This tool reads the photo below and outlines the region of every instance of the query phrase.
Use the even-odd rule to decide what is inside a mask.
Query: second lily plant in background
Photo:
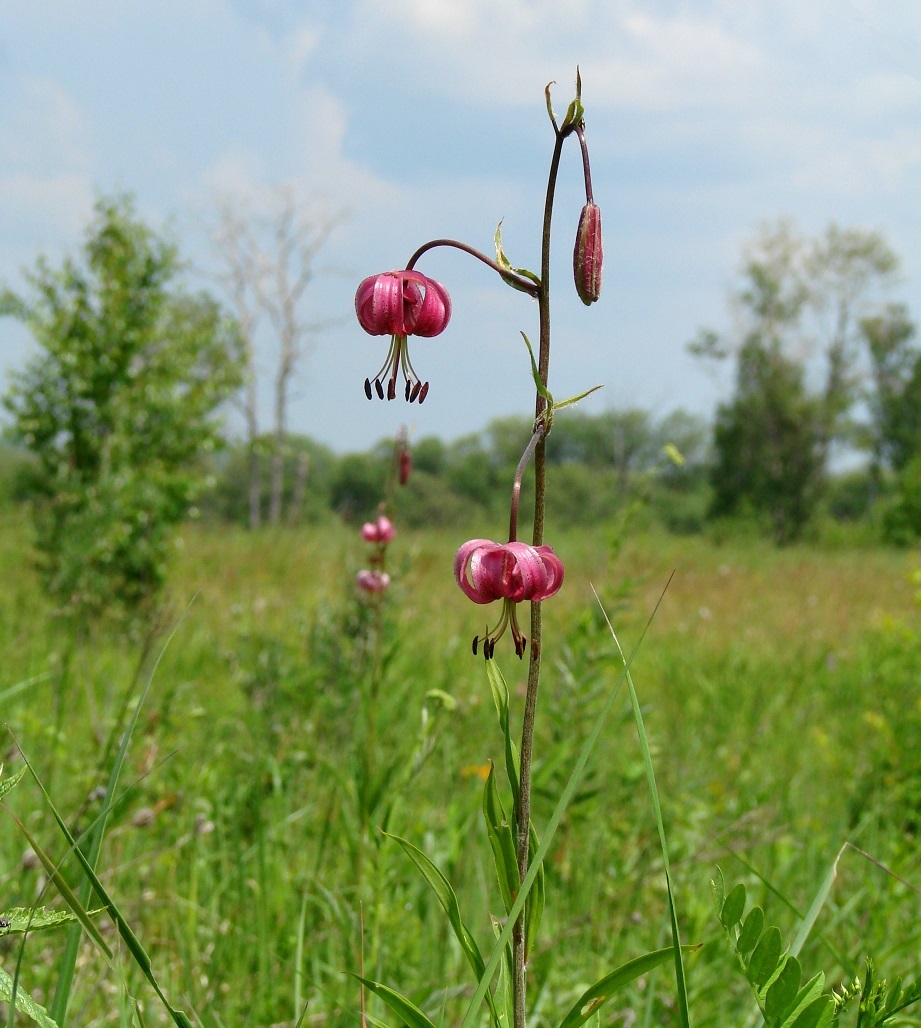
[[[368,277],[358,286],[355,303],[358,320],[367,333],[392,337],[382,368],[363,383],[367,397],[395,399],[401,375],[405,400],[422,402],[429,393],[429,383],[420,378],[409,359],[407,336],[436,336],[448,327],[452,304],[445,286],[415,270],[418,262],[428,251],[441,247],[460,249],[490,267],[512,288],[538,301],[539,337],[536,357],[525,335],[536,392],[534,430],[516,471],[512,490],[508,542],[501,544],[485,539],[470,539],[457,550],[453,571],[461,591],[478,605],[500,600],[503,606],[495,626],[473,639],[473,652],[482,649],[505,743],[505,766],[513,817],[507,818],[494,771],[487,777],[483,809],[507,919],[489,961],[485,961],[471,932],[461,919],[456,896],[444,875],[409,841],[396,839],[432,886],[479,984],[462,1025],[467,1028],[478,1022],[480,1004],[486,1002],[493,1028],[524,1028],[526,1021],[527,961],[537,935],[544,903],[544,876],[540,861],[531,860],[539,845],[531,817],[531,773],[534,725],[543,651],[541,604],[559,591],[564,579],[563,562],[543,540],[546,502],[546,438],[552,428],[554,412],[588,394],[556,403],[548,387],[550,360],[550,242],[556,185],[563,146],[572,137],[580,142],[585,184],[585,203],[578,222],[573,253],[573,273],[576,292],[586,305],[597,302],[601,291],[603,260],[601,213],[593,198],[580,77],[577,71],[576,93],[561,122],[553,112],[549,85],[544,93],[554,138],[543,214],[539,271],[513,266],[503,251],[500,230],[495,233],[495,260],[464,242],[441,238],[423,244],[410,258],[405,268]],[[561,1028],[579,1025],[623,985],[668,959],[671,948],[633,961],[594,985],[559,1022]],[[518,658],[529,652],[527,683],[518,744],[511,738],[509,690],[493,658],[497,642],[508,628]],[[434,1025],[426,1014],[389,987],[362,977],[361,981],[406,1023],[418,1028]],[[518,512],[522,475],[534,459],[534,517],[530,544],[517,540]],[[518,624],[517,603],[530,602],[530,631],[527,637]],[[505,966],[505,987],[492,982],[500,963]]]

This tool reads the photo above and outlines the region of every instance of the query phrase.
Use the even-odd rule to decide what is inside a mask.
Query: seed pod
[[[602,275],[603,252],[600,208],[593,203],[586,203],[581,213],[574,251],[574,276],[577,293],[584,304],[589,305],[599,299]]]

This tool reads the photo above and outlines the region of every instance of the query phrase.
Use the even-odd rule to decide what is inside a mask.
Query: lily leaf
[[[494,765],[490,762],[490,769],[484,789],[483,808],[490,845],[492,849],[500,888],[506,913],[510,911],[519,891],[520,882],[518,872],[516,848],[513,830],[506,816],[495,781]]]
[[[478,980],[484,973],[485,963],[477,944],[461,917],[459,905],[455,892],[445,876],[431,860],[419,849],[407,840],[397,836],[383,833],[389,838],[397,842],[416,865],[434,892],[446,914],[453,931]],[[491,993],[487,992],[486,996],[496,1028],[500,1027],[500,1018]]]
[[[496,261],[501,269],[500,273],[504,281],[514,288],[533,296],[535,291],[532,287],[521,280],[527,280],[539,289],[541,283],[539,277],[527,269],[514,267],[505,254],[502,246],[500,221],[495,231],[494,240],[496,252]]]

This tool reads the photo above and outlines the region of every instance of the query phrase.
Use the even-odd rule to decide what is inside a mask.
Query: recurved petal
[[[514,601],[543,599],[553,594],[556,590],[553,585],[557,575],[561,578],[562,566],[549,546],[536,547],[517,542],[507,544],[507,549],[514,554],[517,565],[515,580],[516,589],[506,595]]]
[[[499,547],[493,541],[484,539],[474,539],[463,544],[456,553],[454,564],[454,572],[456,581],[467,597],[477,603],[483,604],[491,602],[500,596],[494,590],[488,574],[484,574],[482,560],[483,554]]]
[[[452,310],[450,297],[444,286],[432,279],[426,278],[425,283],[425,295],[412,329],[413,334],[424,337],[431,337],[440,334],[448,325]]]
[[[536,551],[539,555],[544,568],[545,580],[543,585],[531,599],[540,600],[548,598],[558,591],[562,584],[564,576],[564,569],[562,563],[551,547],[546,545],[537,547]]]

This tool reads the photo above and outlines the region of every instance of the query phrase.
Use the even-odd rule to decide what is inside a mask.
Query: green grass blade
[[[789,951],[793,957],[798,955],[811,932],[826,901],[836,878],[838,864],[849,843],[845,842],[836,855],[820,885],[807,912],[800,925]]]
[[[433,1022],[417,1007],[410,1001],[385,985],[369,980],[357,975],[352,975],[367,988],[380,997],[382,1001],[401,1017],[404,1023],[411,1028],[436,1028]]]
[[[9,699],[36,684],[49,679],[52,677],[51,672],[43,672],[8,687],[0,693],[0,705]]]
[[[613,685],[591,732],[583,745],[566,785],[545,830],[543,840],[531,862],[516,899],[508,915],[505,926],[500,934],[460,1028],[473,1028],[486,992],[511,936],[515,924],[524,906],[561,821],[581,781],[588,763],[615,702],[628,671],[640,648],[661,602],[661,596],[622,671]]]
[[[677,919],[667,845],[659,798],[649,746],[641,710],[629,667],[611,623],[596,593],[595,595],[624,664],[624,674],[628,687],[656,821],[664,864],[672,932],[678,1006],[683,1028],[690,1028],[690,1019],[679,929]]]
[[[49,877],[81,926],[94,941],[108,960],[112,960],[112,953],[84,906],[62,876],[58,867],[19,818],[4,805],[4,808],[17,824],[41,863]],[[28,766],[29,761],[24,757]]]
[[[453,931],[478,981],[485,970],[485,963],[475,940],[461,917],[460,909],[456,894],[447,879],[437,866],[419,849],[407,840],[385,832],[387,837],[397,842],[416,865],[438,899],[447,917]],[[492,994],[487,991],[486,998],[495,1027],[499,1028],[500,1020]]]
[[[560,1024],[559,1028],[578,1028],[597,1012],[600,1007],[618,991],[640,976],[666,962],[673,954],[673,947],[669,946],[632,959],[602,978],[583,993]],[[685,946],[686,951],[694,951],[700,946]]]
[[[68,890],[76,905],[71,907],[84,929],[92,923],[81,915],[92,890],[96,893],[116,927],[130,953],[175,1023],[182,1028],[191,1028],[191,1022],[185,1013],[176,1009],[170,1004],[152,971],[150,959],[131,928],[95,873],[95,863],[101,847],[108,812],[113,804],[113,797],[131,738],[161,660],[178,629],[178,623],[162,647],[148,677],[123,736],[113,767],[97,824],[94,829],[89,854],[85,855],[59,813],[44,785],[24,752],[22,756],[87,879],[82,893],[85,898],[82,903]],[[50,1012],[59,1025],[63,1026],[72,985],[80,934],[79,930],[72,929],[62,958],[58,984]]]

